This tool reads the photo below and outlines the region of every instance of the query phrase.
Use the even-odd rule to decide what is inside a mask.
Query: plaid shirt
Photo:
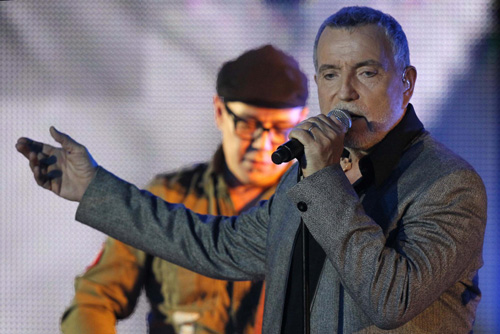
[[[143,286],[151,306],[151,311],[148,317],[149,333],[253,333],[254,319],[263,282],[230,282],[208,278],[147,254],[111,238],[107,238],[102,250],[94,264],[87,268],[86,272],[75,280],[75,297],[63,316],[61,326],[64,333],[115,333],[115,320],[126,318],[132,313]],[[233,207],[222,172],[225,164],[221,147],[219,148],[210,163],[200,164],[174,173],[159,175],[150,183],[147,190],[171,203],[181,203],[199,214],[225,215],[230,216],[238,214]],[[254,206],[258,201],[267,199],[274,193],[275,187],[271,187],[246,207]]]

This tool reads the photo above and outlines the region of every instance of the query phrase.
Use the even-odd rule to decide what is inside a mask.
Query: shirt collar
[[[424,131],[423,125],[417,116],[412,105],[408,104],[405,114],[399,123],[384,137],[382,141],[375,145],[369,154],[360,160],[360,170],[364,178],[368,177],[369,184],[372,180],[376,186],[380,186],[389,176],[393,170],[398,164],[401,157],[404,151],[407,147],[417,135]]]

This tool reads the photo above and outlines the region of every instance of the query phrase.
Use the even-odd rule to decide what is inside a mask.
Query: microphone
[[[304,146],[296,139],[292,139],[277,148],[275,152],[271,156],[273,163],[278,164],[291,161],[292,159],[297,158],[303,155],[304,151]],[[352,125],[352,120],[348,112],[344,110],[338,109],[333,109],[328,113],[327,117],[331,117],[333,115],[338,120],[348,129],[350,129]]]

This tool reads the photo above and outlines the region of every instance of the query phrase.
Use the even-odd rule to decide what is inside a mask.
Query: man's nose
[[[270,151],[274,149],[274,146],[272,142],[272,137],[271,130],[269,129],[264,129],[264,127],[261,131],[260,135],[255,138],[252,146],[256,149],[267,151]]]
[[[340,86],[338,94],[339,99],[343,101],[350,101],[358,99],[359,97],[358,93],[354,86],[353,82],[355,79],[351,76],[347,76],[345,77],[344,77],[340,84]]]

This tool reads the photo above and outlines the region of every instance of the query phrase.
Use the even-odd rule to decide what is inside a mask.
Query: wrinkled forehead
[[[385,32],[384,28],[374,24],[370,24],[356,27],[338,28],[326,27],[319,38],[317,54],[319,67],[326,62],[345,61],[352,61],[357,62],[369,59],[373,59],[383,63],[390,62],[394,62],[394,55],[391,44]]]

